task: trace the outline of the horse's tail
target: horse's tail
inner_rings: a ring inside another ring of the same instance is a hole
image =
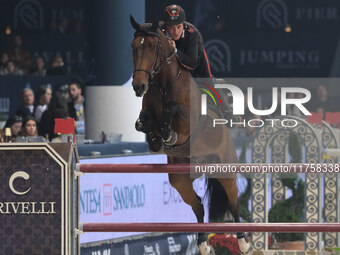
[[[226,213],[231,212],[231,208],[228,197],[223,187],[219,181],[217,179],[213,178],[208,178],[207,193],[205,194],[209,196],[209,220],[210,222],[214,222],[223,221]]]

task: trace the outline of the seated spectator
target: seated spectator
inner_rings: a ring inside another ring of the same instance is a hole
[[[324,117],[326,112],[334,112],[335,110],[335,105],[333,101],[328,97],[328,93],[327,88],[323,85],[318,85],[315,90],[315,91],[312,95],[312,99],[310,100],[310,104],[308,108],[307,109],[312,112],[316,112],[323,113]]]
[[[52,62],[51,63],[51,67],[48,69],[47,74],[50,75],[66,75],[67,73],[67,71],[64,65],[64,61],[63,61],[62,57],[56,56],[58,57],[53,58]]]
[[[71,98],[72,101],[68,103],[68,109],[69,115],[70,117],[75,119],[76,123],[76,132],[79,133],[84,134],[85,132],[85,109],[84,98],[82,95],[82,90],[79,82],[75,81],[70,83],[69,87],[69,91]]]
[[[57,32],[60,34],[67,34],[69,29],[69,22],[68,18],[64,17],[60,19],[57,29]]]
[[[15,65],[15,62],[11,60],[7,61],[7,62],[5,66],[4,73],[2,74],[7,75],[23,75],[24,73],[24,71]]]
[[[47,73],[47,69],[46,68],[44,59],[41,57],[39,57],[35,59],[34,66],[31,72],[33,74],[39,76],[46,76]]]
[[[4,52],[5,53],[2,53],[0,61],[0,75],[4,75],[5,73],[6,65],[9,60],[9,56],[8,53]]]
[[[59,91],[55,91],[47,110],[43,113],[40,121],[39,128],[39,135],[40,135],[47,138],[51,140],[57,136],[54,132],[54,123],[55,125],[54,119],[57,118],[67,118],[68,116],[67,103],[66,99]]]
[[[22,39],[20,35],[15,35],[13,38],[12,45],[13,45],[11,50],[9,52],[9,57],[14,61],[15,61],[20,69],[24,70],[25,73],[28,73],[31,62],[30,52],[22,47],[23,43]]]
[[[28,116],[23,120],[22,129],[21,133],[20,134],[17,139],[17,142],[46,142],[46,140],[44,137],[38,136],[38,132],[37,123],[33,116]]]
[[[37,123],[34,117],[32,116],[27,116],[23,121],[22,126],[22,130],[21,135],[24,136],[36,136],[38,135],[37,124]]]
[[[21,96],[22,104],[16,112],[16,115],[19,115],[25,118],[28,116],[33,116],[35,108],[34,105],[34,95],[32,89],[28,88],[26,88],[22,90]]]
[[[52,89],[50,85],[41,85],[38,89],[36,93],[36,97],[38,102],[35,108],[34,116],[37,122],[39,123],[41,119],[43,112],[46,111],[51,100],[52,96]]]
[[[55,92],[57,93],[65,99],[68,104],[71,100],[69,92],[69,85],[67,84],[56,84],[55,87]]]
[[[6,128],[10,128],[11,132],[11,136],[10,140],[11,142],[15,142],[22,128],[22,122],[23,120],[21,116],[15,115],[13,115],[8,118],[4,127],[4,129]]]
[[[303,114],[296,105],[292,104],[288,104],[286,107],[286,113],[287,115],[296,116],[304,116]],[[303,97],[305,95],[301,93],[288,93],[287,96],[288,99],[292,99],[296,98],[299,99]]]

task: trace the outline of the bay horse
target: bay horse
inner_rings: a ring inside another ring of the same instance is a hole
[[[162,31],[157,27],[159,22],[140,24],[130,15],[130,21],[135,31],[134,38],[132,42],[134,70],[132,83],[136,96],[143,97],[141,110],[139,118],[136,122],[136,130],[146,133],[150,150],[156,153],[165,153],[168,157],[168,163],[188,163],[192,162],[201,163],[215,163],[219,162],[228,163],[234,163],[238,161],[234,144],[228,130],[225,125],[219,125],[214,128],[206,126],[215,118],[219,118],[216,112],[208,110],[207,118],[211,121],[201,121],[201,95],[197,85],[193,82],[191,73],[180,66],[177,54]],[[230,212],[236,222],[240,222],[238,203],[238,192],[235,175],[231,178],[208,179],[208,187],[210,199],[209,208],[209,220],[214,221],[223,218],[226,213]],[[193,178],[188,174],[169,174],[169,182],[180,194],[184,202],[190,205],[199,223],[204,223],[204,208],[200,198],[193,189]],[[204,233],[198,233],[198,247],[202,255],[214,254],[213,248],[207,244]],[[251,254],[253,250],[252,244],[248,243],[243,233],[237,233],[239,247],[242,254]]]

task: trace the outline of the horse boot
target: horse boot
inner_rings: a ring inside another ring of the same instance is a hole
[[[153,133],[154,132],[151,132],[147,134],[147,139],[149,146],[150,150],[153,152],[162,152],[164,149],[164,143],[163,143],[161,138]]]
[[[136,120],[135,125],[135,129],[140,132],[146,133],[146,134],[152,131],[153,131],[154,126],[153,128],[155,122],[153,117],[150,111],[146,110],[142,112],[141,112],[138,119]]]
[[[237,233],[237,238],[241,255],[249,255],[253,254],[254,249],[253,245],[249,242],[248,241],[248,236],[244,233]]]
[[[170,146],[174,145],[177,141],[177,133],[172,130],[171,127],[171,121],[175,114],[179,112],[179,106],[177,103],[173,102],[169,102],[163,109],[163,125],[161,129],[161,135],[162,139],[166,145]]]
[[[145,132],[145,130],[143,124],[140,119],[141,118],[138,118],[135,123],[135,129],[139,132]]]

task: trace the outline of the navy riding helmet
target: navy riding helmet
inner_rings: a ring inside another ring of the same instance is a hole
[[[181,6],[173,4],[168,6],[164,9],[163,17],[164,21],[167,26],[177,25],[182,23],[185,21],[186,17],[184,9]]]

